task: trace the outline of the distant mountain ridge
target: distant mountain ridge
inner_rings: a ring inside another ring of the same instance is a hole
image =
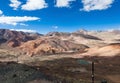
[[[39,55],[50,54],[61,53],[74,52],[78,52],[80,53],[88,51],[88,50],[85,49],[90,49],[96,47],[103,47],[112,43],[120,43],[120,30],[106,31],[89,31],[82,29],[84,30],[80,30],[73,32],[70,33],[66,32],[49,32],[48,34],[44,35],[37,33],[30,33],[18,31],[16,31],[5,29],[0,29],[0,47],[2,47],[2,45],[6,46],[7,49],[7,46],[14,48],[16,48],[16,50],[19,50],[23,53],[21,54],[32,55]]]

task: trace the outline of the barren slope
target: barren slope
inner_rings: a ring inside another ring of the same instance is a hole
[[[20,50],[21,48],[26,54],[31,55],[32,55],[36,54],[34,55],[39,54],[37,55],[46,54],[53,54],[57,53],[72,52],[78,52],[76,51],[84,52],[84,49],[89,47],[86,46],[81,44],[75,44],[68,41],[64,41],[59,39],[60,38],[50,37],[44,37],[43,39],[43,37],[36,40],[30,41],[29,41],[20,46]]]
[[[109,57],[116,56],[116,55],[120,56],[120,43],[112,43],[114,44],[110,44],[102,47],[97,47],[86,49],[89,51],[87,52],[82,54],[82,55],[95,56],[104,56]]]

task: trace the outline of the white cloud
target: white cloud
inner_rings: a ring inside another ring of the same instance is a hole
[[[11,3],[9,5],[11,8],[12,6],[14,10],[18,10],[17,9],[21,4],[21,2],[17,0],[10,0]]]
[[[104,10],[109,8],[110,6],[111,8],[111,4],[115,1],[113,0],[82,0],[83,6],[84,7],[80,10],[88,11],[95,10]]]
[[[74,1],[76,0],[56,0],[56,7],[69,7],[70,6],[70,2]]]
[[[26,4],[22,5],[22,9],[24,10],[28,10],[28,11],[32,10],[36,10],[46,8],[47,6],[46,2],[44,1],[46,0],[27,0]]]
[[[6,24],[15,25],[20,24],[24,22],[37,20],[41,19],[37,17],[23,16],[24,17],[16,16],[0,16],[0,24]]]
[[[0,15],[4,14],[3,13],[1,9],[0,11]]]
[[[58,29],[58,26],[52,26],[52,28],[57,29]]]
[[[18,31],[27,32],[32,33],[36,33],[37,31],[36,30],[26,29],[11,29],[9,30]]]

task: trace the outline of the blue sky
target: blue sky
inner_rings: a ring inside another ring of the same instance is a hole
[[[53,31],[68,32],[72,32],[80,29],[95,30],[117,29],[120,29],[120,0],[0,0],[0,28],[10,29],[28,31],[36,31],[40,33],[45,33]]]

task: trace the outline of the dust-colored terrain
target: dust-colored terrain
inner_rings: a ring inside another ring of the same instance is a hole
[[[95,63],[95,83],[101,83],[101,81],[105,80],[109,83],[120,83],[120,62],[119,64],[120,56],[120,32],[119,30],[107,31],[90,31],[82,30],[70,33],[56,32],[51,32],[45,35],[40,34],[36,33],[29,33],[13,31],[4,29],[0,29],[0,83],[91,83],[91,62],[94,61]]]

